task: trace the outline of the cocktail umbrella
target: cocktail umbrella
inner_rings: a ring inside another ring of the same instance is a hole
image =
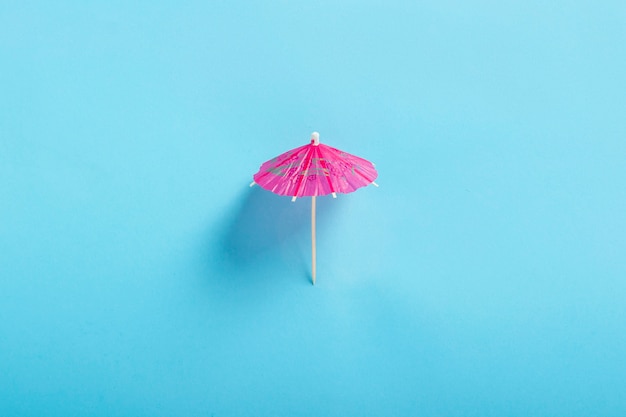
[[[319,142],[319,132],[312,132],[311,143],[288,151],[262,164],[260,170],[253,176],[254,180],[249,186],[257,184],[267,190],[283,196],[291,196],[294,202],[298,197],[311,196],[312,200],[311,228],[312,234],[312,283],[316,282],[316,240],[315,235],[316,197],[331,194],[335,199],[337,193],[349,193],[370,184],[377,185],[374,181],[378,174],[372,163],[362,158],[347,153]]]

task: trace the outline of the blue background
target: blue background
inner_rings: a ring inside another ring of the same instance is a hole
[[[364,1],[188,2],[42,2],[4,0],[0,5],[0,416],[621,416],[626,415],[626,280],[626,140],[626,28],[626,2],[448,1],[400,2]],[[318,201],[318,285],[310,286],[310,199],[291,201],[247,185],[263,161],[308,142],[311,131],[320,130],[321,141],[376,162],[381,186]]]

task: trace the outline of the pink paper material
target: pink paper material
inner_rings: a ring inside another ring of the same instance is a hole
[[[310,144],[299,147],[284,153],[262,164],[261,168],[254,176],[254,181],[263,188],[276,194],[295,197],[312,196],[320,196],[335,193],[350,193],[373,182],[377,177],[377,172],[372,163],[364,159],[323,144],[314,144],[313,139]]]

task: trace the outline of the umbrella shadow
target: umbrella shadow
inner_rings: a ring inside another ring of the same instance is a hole
[[[247,190],[240,204],[232,210],[221,234],[217,250],[223,272],[230,277],[236,273],[246,274],[265,265],[281,263],[301,270],[303,279],[310,280],[310,252],[310,244],[311,198],[302,198],[293,203],[289,197],[279,196],[256,186]],[[322,229],[338,205],[339,199],[335,200],[330,197],[317,199],[317,228]]]

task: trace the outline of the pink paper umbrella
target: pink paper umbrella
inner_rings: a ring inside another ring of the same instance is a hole
[[[374,181],[378,174],[372,163],[362,158],[347,153],[319,142],[319,132],[312,132],[310,144],[299,147],[284,153],[262,164],[260,170],[253,176],[254,180],[249,186],[257,184],[267,190],[283,196],[291,196],[294,202],[297,197],[312,196],[312,281],[315,285],[316,275],[316,250],[315,233],[316,197],[331,194],[336,199],[336,193],[349,193],[370,184],[378,186]]]

